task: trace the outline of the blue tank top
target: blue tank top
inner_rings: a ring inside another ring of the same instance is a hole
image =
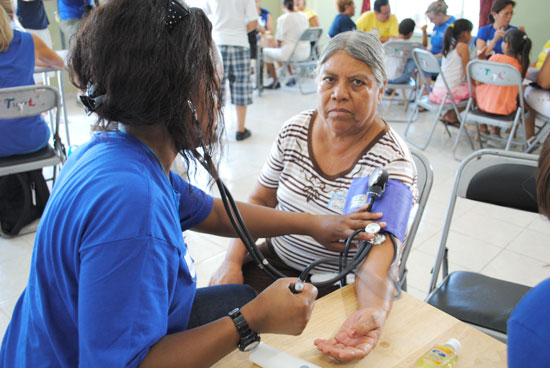
[[[0,119],[0,157],[34,152],[46,146],[50,136],[50,132],[47,125],[38,114],[36,116],[14,119]],[[35,63],[34,44],[32,37],[29,33],[23,33],[15,30],[12,41],[9,46],[8,50],[4,52],[0,52],[0,88],[5,88],[31,85],[35,85],[33,77]],[[14,103],[9,99],[3,99],[0,103],[5,104]]]

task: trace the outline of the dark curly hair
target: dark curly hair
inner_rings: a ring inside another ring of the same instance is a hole
[[[211,35],[211,24],[202,9],[190,8],[190,13],[170,31],[165,22],[169,0],[115,0],[95,8],[82,22],[72,44],[69,56],[69,68],[71,80],[78,88],[85,90],[90,85],[94,85],[97,93],[105,96],[102,104],[94,111],[98,117],[94,130],[107,131],[115,129],[119,123],[129,126],[164,124],[172,137],[176,148],[183,156],[189,169],[191,162],[200,157],[197,148],[204,142],[206,153],[213,155],[217,152],[223,127],[220,81],[216,66],[217,53]],[[197,106],[199,123],[194,117],[192,106]],[[215,168],[211,161],[210,168]]]

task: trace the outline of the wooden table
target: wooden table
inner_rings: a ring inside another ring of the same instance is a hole
[[[332,293],[317,301],[309,324],[300,336],[294,336],[267,334],[262,334],[262,341],[278,349],[322,367],[414,367],[416,360],[437,343],[443,343],[453,337],[458,339],[462,344],[458,362],[454,368],[469,367],[507,367],[506,345],[426,303],[403,292],[402,297],[394,302],[390,316],[386,322],[381,338],[373,351],[364,359],[348,364],[339,364],[318,351],[313,344],[314,338],[328,338],[333,336],[347,316],[351,315],[357,308],[355,289],[351,285]],[[258,367],[248,361],[249,353],[242,353],[237,350],[217,363],[214,367]]]

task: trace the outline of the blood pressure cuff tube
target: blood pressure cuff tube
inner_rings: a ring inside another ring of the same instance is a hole
[[[395,235],[402,243],[406,234],[407,226],[410,213],[413,203],[412,194],[408,186],[398,180],[390,179],[386,184],[385,190],[382,195],[374,200],[373,206],[370,212],[382,212],[383,217],[377,221],[381,222],[386,221],[385,231]],[[363,207],[367,202],[368,181],[368,177],[354,179],[347,194],[346,201],[344,208],[344,214],[353,212]]]

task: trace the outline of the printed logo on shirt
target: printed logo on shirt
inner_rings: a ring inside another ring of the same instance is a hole
[[[188,251],[187,251],[184,258],[186,262],[189,272],[191,276],[196,283],[197,280],[196,271],[194,265],[194,261],[191,257]]]

